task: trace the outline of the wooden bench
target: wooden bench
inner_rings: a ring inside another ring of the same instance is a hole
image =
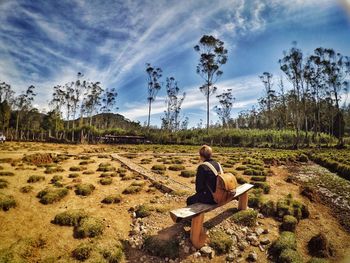
[[[181,208],[170,211],[170,215],[173,221],[177,223],[184,219],[192,219],[191,223],[191,227],[190,238],[193,245],[198,249],[202,247],[205,244],[207,237],[203,228],[204,216],[205,213],[215,209],[220,206],[215,204],[214,205],[210,204],[197,203],[183,208]],[[236,188],[236,193],[233,199],[239,198],[239,202],[238,209],[241,210],[246,210],[248,205],[248,191],[255,186],[247,183],[240,186]]]

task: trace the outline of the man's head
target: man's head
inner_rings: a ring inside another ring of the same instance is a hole
[[[211,147],[207,145],[204,145],[200,148],[199,153],[199,154],[202,160],[203,161],[211,159],[212,155],[212,149]]]

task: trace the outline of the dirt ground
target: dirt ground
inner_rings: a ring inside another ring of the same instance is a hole
[[[151,183],[147,181],[141,192],[134,194],[122,194],[123,199],[121,203],[108,205],[100,203],[102,199],[108,195],[116,193],[121,194],[132,182],[144,180],[134,175],[131,170],[126,173],[132,178],[126,181],[119,177],[113,177],[112,185],[103,185],[99,183],[101,172],[96,171],[99,164],[107,162],[117,169],[122,165],[107,156],[98,156],[99,153],[127,152],[127,148],[108,146],[87,146],[34,143],[7,143],[0,146],[0,159],[8,158],[20,160],[26,154],[41,152],[73,155],[61,164],[63,172],[52,174],[44,174],[45,169],[19,162],[13,167],[10,162],[0,163],[4,171],[14,172],[15,176],[0,176],[9,182],[8,188],[0,189],[1,193],[13,195],[17,203],[17,207],[5,212],[0,210],[0,249],[12,250],[16,253],[25,253],[26,262],[69,262],[76,262],[71,256],[72,250],[82,243],[91,243],[98,247],[104,247],[128,238],[131,229],[132,215],[129,209],[141,204],[149,204],[155,209],[150,216],[144,219],[149,228],[149,234],[158,234],[166,229],[168,233],[182,231],[184,235],[188,237],[189,233],[185,231],[181,225],[174,225],[168,213],[172,209],[185,206],[186,196],[173,197],[151,188]],[[344,230],[331,213],[331,209],[317,202],[312,202],[299,194],[299,185],[284,181],[289,176],[286,166],[271,166],[274,175],[267,177],[267,181],[271,186],[271,191],[265,197],[276,201],[290,193],[298,200],[308,205],[310,217],[299,222],[296,231],[298,250],[306,262],[310,257],[306,246],[311,237],[321,232],[325,233],[336,250],[336,256],[329,262],[350,262],[350,234]],[[106,227],[102,236],[94,239],[76,239],[73,235],[72,227],[59,226],[51,223],[56,214],[71,209],[82,209],[94,216],[102,219]],[[68,194],[59,202],[47,205],[41,204],[36,196],[38,192],[50,185],[50,180],[55,175],[63,175],[62,182],[64,186],[72,187]],[[233,202],[208,213],[205,216],[207,222],[205,226],[209,231],[216,223],[224,222],[231,215],[230,209],[237,207],[237,201]],[[79,181],[93,184],[96,188],[91,195],[85,197],[76,195],[73,190],[77,180],[67,177],[72,173],[79,173]],[[271,218],[258,219],[259,225],[270,230],[267,237],[274,241],[279,235],[279,222]],[[157,164],[161,164],[158,160],[160,156],[154,156],[153,150],[147,150],[143,155],[130,159],[134,162],[140,164],[142,159],[150,158],[152,163],[141,165],[148,169]],[[93,162],[86,165],[86,170],[91,170],[94,174],[85,174],[81,171],[75,172],[69,171],[69,167],[78,166],[82,160],[75,157],[88,154]],[[33,250],[29,254],[19,244],[25,242],[28,238],[45,240],[45,246]],[[46,180],[30,184],[34,189],[29,193],[22,193],[18,190],[23,186],[28,185],[27,180],[30,175],[44,175]],[[148,255],[142,250],[130,248],[126,255],[126,261],[133,262],[139,262],[140,257],[146,256],[146,263]],[[195,170],[200,161],[196,156],[179,156],[187,170]],[[190,185],[194,188],[194,178],[184,178],[179,176],[180,171],[174,171],[166,170],[166,175],[183,183]],[[251,250],[258,252],[259,262],[270,262],[266,259],[265,252],[260,251],[256,246],[249,250],[245,251],[243,257]],[[181,254],[181,262],[196,262],[200,259],[193,258],[193,251],[188,254]],[[210,260],[206,258],[201,258],[201,262],[224,262],[225,255]],[[227,159],[226,155],[217,155],[219,161]],[[249,178],[238,171],[241,176]],[[151,256],[148,262],[152,262]],[[161,158],[170,158],[166,156]]]

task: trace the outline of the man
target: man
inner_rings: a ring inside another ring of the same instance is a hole
[[[196,203],[200,203],[215,204],[213,197],[212,192],[214,192],[216,188],[216,182],[217,178],[213,171],[205,164],[200,164],[197,169],[196,180],[196,194],[193,195],[187,198],[187,206]],[[204,144],[199,151],[200,158],[202,162],[208,162],[213,165],[215,169],[219,172],[221,168],[219,163],[212,159],[212,148]]]

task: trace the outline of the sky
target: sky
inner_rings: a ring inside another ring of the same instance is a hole
[[[9,82],[18,95],[30,85],[35,85],[37,94],[34,105],[43,111],[48,111],[53,86],[75,80],[77,73],[82,72],[87,80],[100,81],[104,89],[116,88],[118,92],[117,102],[118,110],[111,110],[123,115],[129,119],[139,121],[143,124],[148,115],[147,96],[147,77],[144,64],[149,63],[163,70],[163,88],[158,94],[152,108],[151,124],[160,125],[162,115],[165,109],[165,79],[172,76],[176,79],[182,92],[186,92],[181,114],[181,118],[188,117],[190,126],[196,126],[202,118],[204,124],[206,119],[206,100],[199,90],[203,80],[195,73],[199,57],[193,48],[204,34],[215,36],[223,41],[228,51],[228,62],[222,66],[223,74],[216,84],[219,94],[228,88],[232,89],[235,100],[231,116],[236,118],[240,111],[251,108],[263,94],[263,86],[258,76],[267,71],[273,73],[275,87],[278,80],[283,74],[279,68],[278,60],[283,57],[283,52],[291,47],[293,41],[297,41],[297,45],[307,55],[319,46],[332,48],[345,55],[350,55],[350,14],[344,7],[350,0],[260,0],[176,0],[171,1],[159,0],[85,0],[35,0],[0,0],[0,82]],[[209,117],[214,123],[219,119],[212,109]],[[214,95],[210,105],[211,110],[218,102]]]

